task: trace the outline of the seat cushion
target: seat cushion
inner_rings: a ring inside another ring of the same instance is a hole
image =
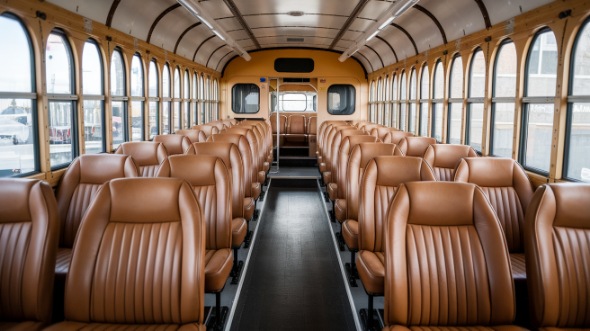
[[[144,324],[140,325],[124,324],[112,324],[90,323],[86,324],[82,323],[66,321],[54,325],[44,330],[55,331],[81,331],[102,330],[107,331],[111,330],[116,331],[133,330],[139,331],[143,330],[158,331],[170,331],[174,330],[191,331],[206,331],[206,325],[191,324],[177,325],[154,325]]]
[[[225,249],[213,250],[206,250],[205,259],[205,292],[214,293],[222,290],[230,274],[233,262],[233,256],[231,248],[223,248]]]
[[[246,236],[248,229],[246,220],[243,218],[240,217],[232,219],[232,248],[239,248],[242,244]]]
[[[329,198],[331,201],[335,201],[337,197],[337,184],[332,182],[330,183],[328,183],[326,187],[327,193],[328,191]]]
[[[349,250],[354,251],[358,250],[358,220],[347,219],[342,225],[342,235],[345,242]]]
[[[266,180],[266,172],[264,171],[259,171],[257,175],[258,182],[260,183],[264,183]]]
[[[347,214],[347,200],[343,199],[336,199],[334,206],[335,217],[338,222],[342,223],[346,220]]]
[[[332,182],[332,178],[330,170],[322,173],[322,178],[323,182],[327,184]]]
[[[253,182],[252,185],[251,193],[251,197],[255,200],[256,200],[260,197],[261,191],[261,186],[260,182]]]
[[[385,258],[383,252],[373,252],[365,250],[361,250],[357,255],[356,262],[359,276],[367,293],[371,295],[375,295],[382,296],[384,293],[384,277],[385,273],[384,262]]]
[[[252,219],[254,213],[255,207],[254,199],[251,197],[245,197],[243,201],[244,214],[244,218],[248,221]]]

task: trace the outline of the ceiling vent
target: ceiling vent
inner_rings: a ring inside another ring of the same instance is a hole
[[[304,38],[299,38],[289,37],[291,38],[287,38],[287,42],[295,42],[300,43],[304,42]]]

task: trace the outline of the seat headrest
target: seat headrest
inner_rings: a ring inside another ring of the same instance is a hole
[[[202,130],[194,129],[183,129],[176,131],[176,134],[185,136],[189,139],[191,143],[198,142],[206,141],[207,138],[205,134]]]
[[[161,143],[165,146],[167,151],[169,155],[184,154],[191,144],[189,138],[183,135],[177,134],[169,134],[165,135],[155,135],[153,141]]]
[[[175,222],[180,220],[180,209],[182,204],[187,202],[179,199],[179,192],[183,186],[190,188],[184,181],[176,178],[123,178],[110,181],[106,186],[110,190],[111,210],[110,217],[112,222],[135,222],[139,223],[154,222]]]
[[[414,181],[435,181],[435,177],[433,172],[429,165],[421,158],[417,157],[391,156],[376,156],[373,160],[369,162],[366,172],[369,173],[372,166],[377,171],[376,185],[397,187],[403,183]]]
[[[430,137],[414,136],[407,136],[401,139],[399,143],[401,151],[406,155],[410,156],[414,156],[423,157],[426,150],[431,144],[436,144],[436,139]]]
[[[487,157],[472,157],[470,158],[464,158],[460,161],[455,174],[455,181],[467,182],[476,184],[482,187],[508,187],[513,186],[514,181],[515,171],[522,170],[518,164],[513,160],[509,158]]]
[[[167,151],[163,144],[158,142],[143,141],[139,142],[126,142],[121,144],[115,153],[120,154],[129,155],[133,157],[138,166],[157,165],[161,164],[167,158]]]
[[[234,143],[228,142],[210,142],[203,142],[197,143],[193,143],[188,154],[205,155],[209,155],[216,156],[221,159],[227,168],[231,168],[231,156],[232,148],[236,148]]]
[[[40,180],[17,178],[2,178],[0,181],[1,188],[0,195],[0,223],[27,222],[31,221],[31,212],[30,207],[31,199],[31,195],[34,189],[41,184]]]
[[[476,153],[471,146],[467,145],[451,144],[431,144],[427,149],[423,157],[428,163],[434,167],[453,169],[455,169],[461,158],[466,157],[477,157]]]
[[[139,176],[138,168],[132,157],[128,155],[106,154],[86,154],[79,157],[71,164],[67,171],[79,171],[79,182],[87,184],[102,184],[114,178],[129,177],[135,177]]]
[[[226,173],[225,177],[228,178],[227,169],[223,161],[216,156],[208,155],[175,155],[169,157],[168,161],[169,163],[169,177],[181,178],[187,181],[193,186],[216,185],[217,172],[221,166]],[[167,176],[163,172],[161,176]]]
[[[474,224],[474,201],[476,198],[481,201],[489,204],[480,188],[473,184],[467,183],[445,182],[410,182],[401,185],[394,200],[402,199],[406,199],[409,204],[408,213],[408,224],[412,224],[438,226],[451,226],[470,225]]]
[[[372,143],[377,142],[377,138],[373,136],[369,135],[351,135],[353,136],[348,136],[344,138],[347,140],[351,149],[358,144],[367,142],[368,143]]]
[[[354,148],[360,148],[361,155],[360,164],[360,168],[365,168],[370,160],[379,155],[394,155],[396,144],[391,144],[381,143],[375,142],[377,143],[361,143]]]
[[[230,142],[234,144],[239,145],[240,139],[246,139],[240,134],[234,133],[230,133],[226,132],[220,134],[212,135],[211,137],[211,141],[216,142]]]
[[[548,218],[553,220],[553,226],[590,229],[590,184],[580,183],[553,183],[551,184],[546,184],[540,187],[535,194],[534,200],[539,199],[543,200],[539,210],[546,213]],[[531,212],[539,212],[537,211],[528,211]]]

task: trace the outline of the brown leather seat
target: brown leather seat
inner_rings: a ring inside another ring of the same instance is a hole
[[[298,143],[306,141],[306,134],[307,130],[306,129],[307,121],[305,115],[290,114],[287,119],[285,142],[291,142]]]
[[[84,215],[94,198],[96,193],[103,184],[115,178],[132,177],[139,177],[139,172],[133,158],[127,155],[105,154],[88,154],[76,158],[70,165],[62,177],[57,190],[58,213],[60,218],[60,241],[55,269],[59,282],[63,282],[68,271],[71,258],[71,250]]]
[[[347,184],[349,180],[347,176],[349,160],[351,155],[351,152],[355,146],[361,143],[373,143],[377,142],[377,137],[366,135],[355,135],[346,137],[341,144],[338,165],[338,172],[343,175],[338,177],[337,196],[334,205],[334,209],[335,219],[341,224],[347,217]]]
[[[361,182],[358,221],[358,251],[356,262],[358,273],[366,292],[369,296],[369,312],[372,312],[372,296],[380,296],[384,294],[385,260],[385,240],[387,213],[391,202],[401,184],[413,181],[435,181],[434,175],[430,167],[422,158],[397,156],[377,156],[368,162]]]
[[[370,135],[374,136],[380,140],[380,141],[384,141],[385,137],[388,135],[391,130],[391,128],[383,126],[379,126],[374,128],[370,131]]]
[[[454,179],[455,170],[461,159],[465,157],[477,157],[478,155],[472,147],[467,145],[453,144],[431,144],[426,150],[423,157],[433,170],[436,178],[439,181],[453,181]]]
[[[219,297],[231,272],[233,261],[232,249],[231,178],[226,166],[219,157],[208,155],[174,155],[169,157],[162,167],[159,176],[179,178],[187,181],[192,186],[199,204],[202,208],[207,232],[205,263],[205,292],[214,293]]]
[[[515,161],[508,158],[486,157],[463,158],[457,167],[455,175],[455,181],[477,184],[488,197],[497,214],[504,231],[512,264],[513,279],[521,281],[526,279],[526,270],[524,256],[523,232],[524,228],[524,216],[533,195],[532,185],[522,167]]]
[[[491,330],[525,330],[512,324],[515,314],[514,289],[510,273],[510,264],[505,240],[498,220],[484,193],[475,184],[444,182],[429,183],[413,182],[401,185],[389,209],[385,241],[385,256],[386,260],[384,314],[385,330]]]
[[[242,134],[247,140],[251,148],[252,156],[253,166],[256,171],[256,177],[253,177],[253,182],[258,182],[261,186],[265,183],[266,179],[266,171],[264,167],[265,157],[265,153],[263,150],[263,146],[258,136],[255,132],[253,126],[247,126],[237,125],[223,132],[226,133]]]
[[[122,143],[116,151],[115,154],[120,154],[132,156],[139,169],[139,173],[141,177],[155,177],[162,163],[167,159],[168,154],[164,145],[158,142],[143,141],[139,142],[128,142]]]
[[[184,135],[176,134],[170,134],[166,135],[155,135],[153,141],[158,142],[163,144],[169,156],[170,155],[185,154],[188,149],[191,145],[190,139]]]
[[[317,137],[318,128],[317,127],[317,116],[309,116],[307,120],[306,129],[306,133],[308,137],[308,141],[313,142],[315,142]]]
[[[436,143],[436,139],[430,137],[412,136],[407,136],[402,138],[399,143],[399,147],[403,154],[407,156],[423,157],[426,150],[429,146]]]
[[[195,129],[203,131],[203,132],[207,138],[214,134],[215,134],[219,133],[219,129],[216,126],[203,124],[202,125],[198,125],[191,127],[191,129]]]
[[[226,129],[226,127],[222,121],[216,120],[218,121],[212,121],[207,123],[207,125],[216,127],[218,133]]]
[[[575,183],[544,184],[537,189],[527,210],[524,235],[527,273],[528,277],[529,300],[532,313],[533,324],[541,330],[578,330],[590,328],[590,297],[587,292],[590,285],[589,269],[590,251],[588,245],[590,234],[590,184]]]
[[[384,136],[383,142],[386,143],[400,144],[401,140],[406,137],[413,136],[413,134],[412,133],[399,130],[390,129],[389,133]]]
[[[272,141],[272,135],[270,131],[270,126],[264,121],[245,120],[240,122],[240,126],[251,127],[254,131],[256,135],[260,145],[260,152],[262,156],[261,160],[264,170],[268,172],[271,164],[273,160]]]
[[[114,180],[105,185],[86,214],[74,250],[71,267],[66,286],[65,311],[66,321],[51,326],[48,330],[85,330],[160,329],[173,330],[183,328],[194,330],[205,330],[204,315],[205,227],[201,209],[190,186],[182,180],[167,178],[130,178]]]
[[[220,120],[223,124],[226,129],[232,127],[234,125],[234,121],[231,119],[222,119],[224,120]]]
[[[341,233],[344,242],[350,251],[353,252],[351,256],[351,264],[354,264],[354,254],[358,249],[358,228],[359,206],[361,198],[361,181],[364,175],[366,167],[371,160],[378,156],[385,156],[402,155],[396,145],[376,142],[374,143],[360,143],[351,150],[347,167],[346,184],[346,204],[342,207],[342,202],[336,204],[336,211],[340,214],[338,219],[343,220]],[[346,212],[337,209],[341,209],[346,206]]]
[[[359,127],[362,131],[368,134],[370,134],[372,130],[379,127],[384,127],[380,124],[368,122],[365,122],[361,124],[360,123]]]
[[[242,158],[244,174],[243,176],[244,182],[244,190],[246,198],[244,202],[245,216],[246,219],[251,219],[255,209],[255,201],[259,198],[261,191],[261,185],[258,181],[257,171],[254,167],[252,159],[252,152],[247,140],[246,137],[240,134],[235,134],[224,132],[224,133],[211,136],[209,141],[218,142],[216,141],[225,142],[229,142],[234,144],[237,146]]]
[[[324,157],[326,141],[329,130],[332,126],[341,126],[343,125],[350,126],[349,122],[343,121],[337,121],[331,120],[333,121],[323,121],[318,130],[318,136],[317,138],[318,144],[316,153],[318,166],[324,162]],[[322,172],[321,170],[320,168],[320,172]]]
[[[39,180],[27,179],[1,178],[0,183],[0,281],[0,330],[39,330],[51,322],[53,284],[56,253],[59,239],[59,221],[56,201],[51,188],[48,184]]]
[[[352,127],[349,129],[338,130],[332,142],[331,146],[330,167],[330,182],[325,182],[326,186],[326,190],[328,194],[329,198],[333,203],[338,197],[337,192],[338,188],[339,168],[339,164],[340,150],[342,143],[343,139],[350,136],[361,135],[367,135],[366,133],[358,129]]]
[[[221,159],[227,168],[230,175],[232,197],[231,201],[232,219],[232,247],[234,251],[234,266],[232,271],[232,275],[239,276],[239,268],[241,264],[238,263],[238,250],[244,242],[248,234],[249,239],[252,235],[248,230],[248,225],[247,220],[244,215],[243,203],[245,199],[243,180],[243,164],[240,153],[236,145],[229,142],[204,142],[202,143],[194,143],[187,152],[188,155],[210,155],[215,156]],[[245,246],[249,246],[249,240]],[[233,281],[237,281],[236,277]]]
[[[185,136],[189,139],[191,143],[198,142],[204,142],[208,139],[207,138],[205,134],[202,130],[194,129],[183,129],[176,131],[176,134]]]
[[[324,143],[323,158],[323,162],[319,164],[319,168],[322,175],[322,180],[325,186],[329,183],[333,182],[332,177],[332,167],[334,164],[332,160],[336,154],[337,156],[338,149],[335,145],[336,141],[340,138],[338,138],[340,131],[347,130],[358,130],[351,127],[347,125],[343,126],[335,126],[333,125],[327,129],[326,136]]]
[[[287,115],[277,115],[278,114],[276,113],[272,113],[270,117],[270,122],[272,133],[273,139],[273,143],[276,147],[277,135],[278,133],[279,137],[279,145],[283,145],[284,139],[286,132]],[[278,126],[277,123],[277,116],[278,116]]]

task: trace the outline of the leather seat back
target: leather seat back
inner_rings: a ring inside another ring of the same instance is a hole
[[[511,276],[509,257],[500,224],[484,193],[476,185],[465,183],[443,182],[429,183],[414,182],[401,185],[391,205],[387,223],[385,259],[385,300],[384,309],[386,325],[427,326],[434,329],[438,326],[489,326],[511,324],[515,316],[514,287]]]
[[[465,157],[476,157],[478,156],[471,146],[455,144],[431,144],[426,150],[423,157],[429,164],[432,168],[438,181],[453,181],[454,179],[455,170],[461,159]]]
[[[504,231],[510,253],[522,253],[524,249],[523,244],[524,216],[533,195],[532,185],[522,167],[515,161],[508,158],[487,157],[463,158],[457,167],[455,175],[455,181],[472,183],[480,186],[489,199],[497,214]]]
[[[189,139],[191,143],[198,142],[204,142],[208,139],[207,138],[205,134],[202,130],[194,129],[181,129],[176,132],[176,134],[185,136]]]
[[[58,212],[60,219],[60,247],[72,247],[82,219],[88,207],[93,200],[96,193],[102,185],[108,181],[116,178],[131,177],[135,177],[139,176],[138,168],[135,163],[133,158],[127,155],[105,154],[87,154],[76,158],[70,165],[62,177],[57,190],[57,196]]]
[[[246,138],[239,134],[234,134],[225,132],[222,134],[217,134],[212,136],[210,140],[214,142],[228,142],[236,145],[240,154],[242,160],[243,168],[243,174],[242,176],[244,184],[244,192],[247,197],[252,197],[252,184],[253,178],[257,179],[257,173],[253,167],[252,154],[251,150]]]
[[[276,115],[278,114],[276,113],[272,113],[270,117],[270,121],[273,135],[278,133],[281,134],[285,134],[286,132],[286,127],[287,117],[286,115]],[[278,116],[278,127],[277,124],[277,116]]]
[[[385,225],[390,204],[398,189],[401,184],[413,181],[436,181],[431,168],[422,158],[397,156],[376,156],[367,164],[360,188],[361,193],[359,205],[358,226],[359,250],[365,250],[382,253],[385,249]]]
[[[207,125],[203,124],[204,125],[198,125],[191,127],[191,129],[195,129],[203,131],[203,132],[207,138],[214,134],[215,134],[219,133],[219,129],[215,126],[211,125]]]
[[[201,143],[194,143],[187,152],[188,155],[210,155],[215,156],[221,159],[227,168],[230,175],[230,183],[232,194],[232,218],[244,217],[243,203],[245,198],[243,180],[243,164],[241,156],[237,146],[229,142],[205,142]]]
[[[389,133],[385,135],[384,139],[383,140],[384,143],[390,143],[397,144],[399,145],[401,140],[406,137],[413,136],[413,134],[412,133],[399,130],[394,130],[390,129]]]
[[[262,171],[263,167],[262,162],[263,157],[262,146],[259,141],[256,135],[251,127],[245,126],[237,125],[225,131],[224,133],[231,133],[243,135],[246,138],[251,149],[252,155],[253,166],[256,171],[256,176],[252,178],[254,180],[258,178],[258,172]]]
[[[158,175],[161,177],[172,177],[182,179],[188,182],[192,187],[198,202],[202,208],[203,215],[206,225],[206,248],[213,250],[232,247],[231,234],[231,208],[232,204],[231,185],[231,178],[226,166],[220,158],[210,155],[173,155],[168,158]]]
[[[143,141],[139,142],[128,142],[122,143],[116,151],[115,154],[131,155],[139,168],[140,177],[155,177],[158,170],[168,155],[168,153],[164,145],[158,142]]]
[[[66,284],[65,308],[66,320],[91,323],[146,324],[173,324],[204,323],[205,228],[201,209],[189,185],[182,180],[167,178],[130,178],[113,180],[104,186],[97,195],[96,200],[86,215],[73,251],[72,262]]]
[[[436,140],[430,137],[412,136],[408,136],[401,139],[399,143],[399,147],[403,154],[407,156],[423,157],[426,150],[431,144],[436,144]]]
[[[359,130],[360,129],[365,132],[365,133],[370,134],[372,130],[378,127],[384,127],[380,124],[378,124],[369,122],[365,122],[359,126]]]
[[[370,131],[370,135],[374,136],[380,140],[380,141],[384,141],[386,135],[388,135],[391,130],[391,128],[383,126],[379,126],[374,128]]]
[[[319,143],[320,143],[318,147],[321,153],[319,154],[323,157],[326,157],[330,150],[330,146],[328,146],[330,140],[329,136],[333,129],[340,126],[351,126],[347,122],[341,121],[324,121],[320,127],[318,139]]]
[[[306,117],[303,115],[299,115],[293,114],[288,117],[287,122],[287,134],[291,134],[302,135],[306,134]]]
[[[189,138],[180,134],[170,134],[166,135],[155,135],[153,141],[156,142],[162,143],[165,147],[167,151],[168,155],[173,155],[182,154],[186,153],[186,152],[191,145]]]
[[[59,221],[56,201],[51,188],[48,184],[39,180],[27,179],[1,178],[0,183],[0,281],[0,292],[2,296],[0,303],[0,330],[5,322],[9,322],[18,329],[19,322],[26,322],[23,329],[32,328],[35,323],[48,324],[51,320],[53,283],[55,263],[59,234]]]
[[[575,183],[544,184],[536,190],[526,214],[525,231],[525,248],[529,302],[534,326],[539,327],[575,328],[586,329],[590,327],[590,298],[588,294],[590,274],[590,250],[588,246],[590,235],[590,184]]]
[[[361,188],[361,180],[364,176],[365,168],[370,161],[377,156],[382,155],[395,155],[396,151],[396,145],[374,142],[376,143],[360,143],[353,148],[350,154],[346,178],[347,178],[346,191],[347,203],[346,210],[347,208],[346,218],[351,219],[358,219]]]
[[[338,173],[343,175],[338,176],[337,183],[338,194],[338,198],[342,198],[346,199],[346,188],[348,180],[347,174],[348,170],[348,165],[352,149],[357,145],[361,143],[373,143],[377,142],[377,138],[373,136],[367,135],[352,135],[344,138],[341,144],[339,153],[338,164]]]
[[[331,172],[331,178],[333,183],[337,183],[339,175],[339,166],[340,149],[344,138],[351,136],[363,135],[367,135],[366,133],[356,128],[351,127],[348,129],[338,130],[331,145],[331,152],[330,161],[331,163],[329,168]]]
[[[317,116],[309,116],[307,120],[307,124],[306,129],[307,127],[307,132],[308,136],[317,136]]]

